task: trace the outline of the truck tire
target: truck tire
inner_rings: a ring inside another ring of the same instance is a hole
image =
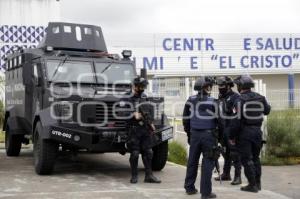
[[[41,138],[40,134],[42,131],[42,126],[40,122],[38,122],[35,129],[34,134],[34,142],[33,140],[34,146],[33,145],[34,154],[34,158],[35,170],[38,175],[48,175],[52,173],[54,168],[56,158],[58,151],[58,144],[50,140],[45,140]]]
[[[19,156],[21,150],[22,142],[22,135],[11,135],[9,126],[6,127],[5,136],[5,143],[6,155],[9,156],[14,157]]]
[[[168,142],[166,141],[167,142],[162,142],[162,143],[154,147],[153,150],[152,168],[155,171],[161,171],[165,166],[167,161],[168,155]]]

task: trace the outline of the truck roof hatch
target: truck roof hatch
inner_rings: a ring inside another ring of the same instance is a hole
[[[80,24],[69,23],[55,22],[50,22],[46,30],[46,35],[37,48],[47,49],[51,48],[55,50],[65,50],[82,51],[103,52],[107,52],[107,50],[101,27],[97,26]]]

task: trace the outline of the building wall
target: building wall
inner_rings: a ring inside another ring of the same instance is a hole
[[[5,63],[3,59],[7,54],[12,52],[16,47],[29,48],[34,47],[41,41],[45,34],[45,28],[49,21],[60,21],[60,5],[59,1],[51,0],[1,0],[0,3],[0,68],[3,69]]]
[[[266,84],[266,89],[269,90],[280,90],[287,89],[288,87],[288,76],[286,74],[283,74],[279,75],[253,75],[251,76],[255,79],[261,79],[264,81],[262,82]]]
[[[273,110],[280,109],[284,109],[289,107],[289,92],[288,79],[288,75],[286,74],[268,74],[264,75],[250,75],[256,80],[262,80],[262,83],[266,85],[266,96],[273,108]],[[300,108],[300,74],[295,74],[295,80],[294,101],[294,107],[296,108]],[[235,78],[237,76],[231,76]]]
[[[266,84],[266,96],[273,108],[273,110],[280,109],[284,109],[289,108],[289,92],[288,79],[288,75],[286,74],[271,74],[267,75],[250,75],[256,80],[262,80],[263,83]],[[295,80],[294,101],[294,107],[296,108],[300,108],[300,74],[295,74]]]
[[[295,74],[295,89],[300,90],[300,74]]]

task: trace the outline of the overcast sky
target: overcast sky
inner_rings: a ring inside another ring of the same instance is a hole
[[[106,32],[116,32],[157,33],[253,33],[300,33],[300,0],[83,0],[61,0],[61,16],[63,21],[76,22],[100,25]]]

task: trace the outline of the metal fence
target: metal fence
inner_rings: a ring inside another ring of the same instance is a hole
[[[163,96],[165,99],[165,111],[168,116],[173,117],[181,117],[184,105],[187,99],[191,95],[196,94],[193,89],[195,78],[158,78],[150,80],[150,84],[147,91],[154,95],[159,96]],[[282,90],[266,90],[266,85],[260,80],[255,80],[257,85],[254,90],[260,93],[265,96],[272,107],[272,110],[282,110],[290,108],[296,109],[300,109],[300,89],[294,90],[292,98],[291,93],[288,89]],[[213,86],[212,96],[217,98],[218,95],[217,86]]]
[[[157,96],[163,96],[165,99],[165,112],[170,120],[171,124],[174,128],[174,139],[180,143],[188,149],[186,134],[183,130],[182,123],[181,119],[184,105],[187,99],[190,95],[197,94],[193,91],[193,87],[195,82],[195,78],[190,78],[185,77],[181,78],[160,78],[149,80],[150,84],[148,88],[148,92],[152,93]],[[290,108],[295,109],[295,111],[299,111],[300,116],[300,90],[294,90],[292,99],[291,96],[291,92],[288,90],[266,90],[266,85],[260,80],[255,80],[256,86],[254,90],[264,95],[272,107],[272,111],[280,110],[284,110]],[[268,134],[267,127],[267,119],[265,118],[262,128],[263,133],[263,137],[265,140]],[[217,98],[218,94],[217,86],[214,86],[212,92],[212,96]],[[263,155],[265,152],[265,146],[262,151]]]

